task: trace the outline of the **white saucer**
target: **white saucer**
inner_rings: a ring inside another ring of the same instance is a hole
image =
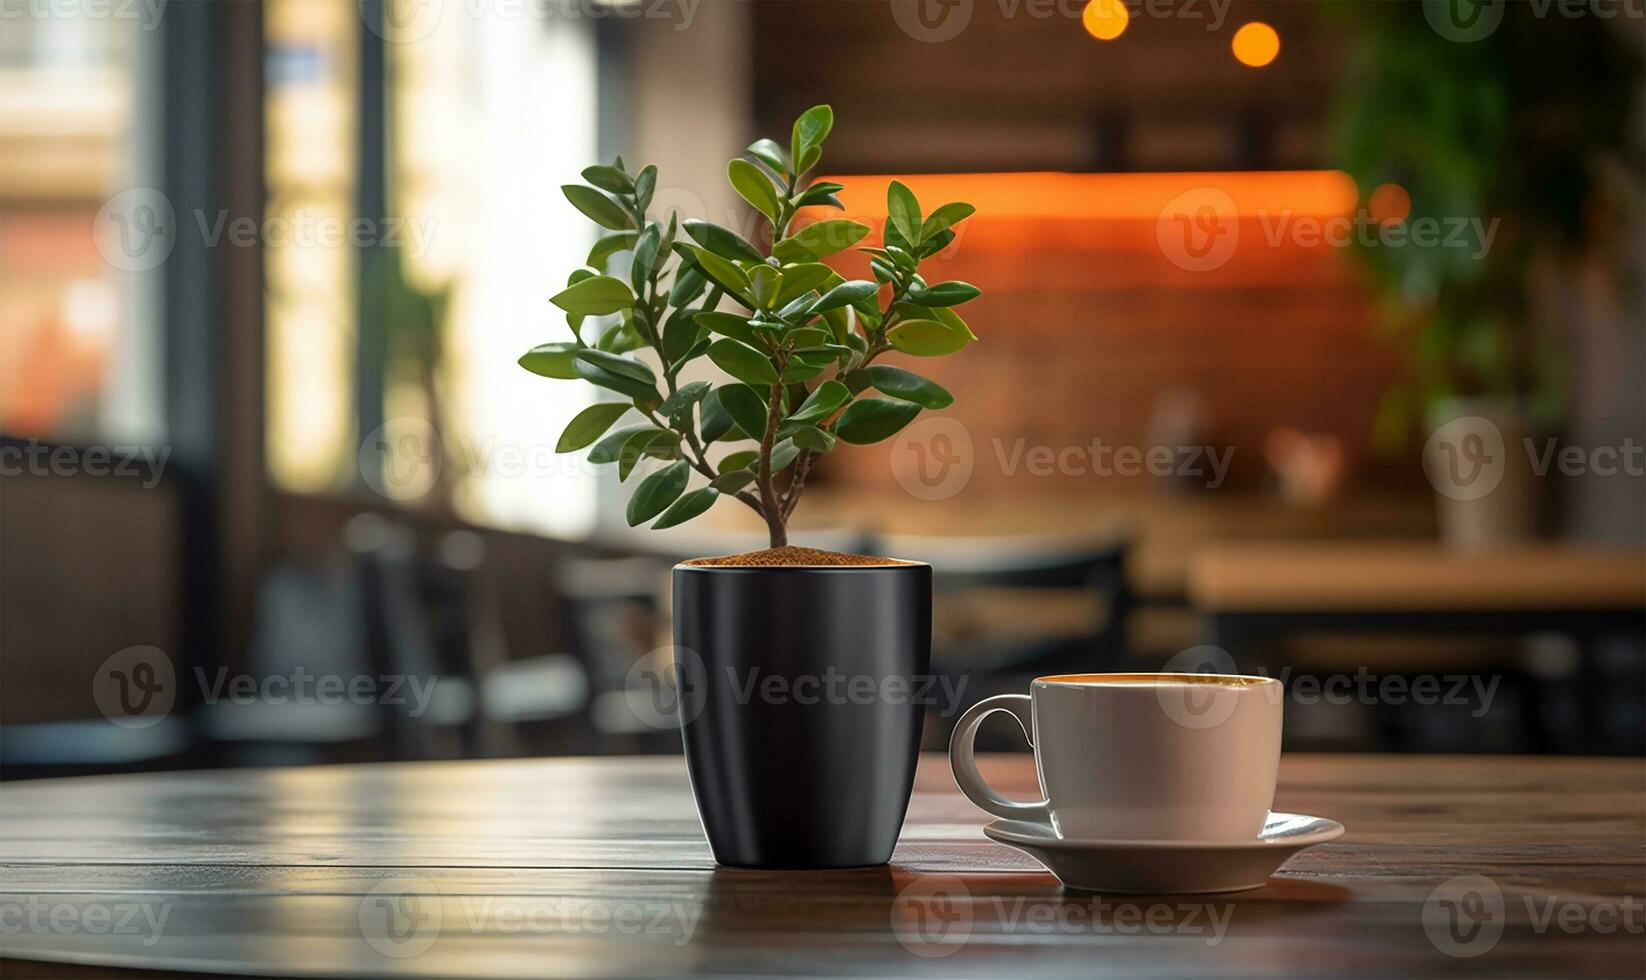
[[[1047,825],[1013,820],[995,820],[983,828],[986,837],[1024,851],[1046,866],[1066,887],[1114,893],[1189,894],[1236,891],[1259,887],[1293,855],[1305,848],[1335,839],[1344,833],[1344,827],[1334,820],[1297,814],[1271,813],[1259,837],[1251,841],[1085,840],[1061,838]]]

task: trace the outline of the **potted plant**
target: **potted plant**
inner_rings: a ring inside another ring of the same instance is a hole
[[[1470,548],[1513,543],[1536,531],[1538,502],[1526,441],[1560,432],[1571,413],[1570,332],[1552,329],[1571,312],[1551,313],[1549,296],[1558,282],[1587,278],[1616,254],[1600,221],[1609,173],[1623,173],[1639,62],[1610,23],[1597,18],[1549,23],[1524,5],[1510,4],[1476,38],[1460,40],[1436,27],[1441,5],[1347,4],[1327,8],[1350,20],[1357,31],[1346,77],[1335,98],[1336,160],[1370,196],[1372,218],[1417,229],[1424,221],[1448,231],[1443,241],[1392,247],[1380,243],[1357,250],[1383,299],[1388,333],[1409,352],[1409,371],[1387,393],[1376,424],[1376,442],[1393,449],[1418,425],[1431,434],[1423,462],[1434,486],[1443,541]],[[1490,461],[1491,486],[1470,479]],[[1379,208],[1380,193],[1397,205]],[[1468,234],[1453,234],[1472,218]]]
[[[625,511],[630,526],[672,527],[697,517],[728,496],[758,514],[769,531],[769,550],[682,563],[674,569],[674,634],[685,753],[699,811],[717,861],[737,866],[838,867],[885,863],[892,852],[911,790],[922,720],[917,684],[929,667],[931,570],[924,564],[790,547],[786,527],[814,466],[842,443],[871,444],[890,438],[925,409],[944,409],[953,399],[942,387],[908,370],[878,363],[882,355],[942,356],[958,352],[977,338],[953,308],[980,294],[964,282],[928,282],[919,267],[953,240],[952,226],[974,212],[970,204],[948,203],[924,216],[915,195],[899,181],[890,184],[882,243],[859,246],[872,229],[854,220],[811,216],[842,208],[839,183],[809,180],[833,124],[832,109],[820,104],[797,118],[787,147],[763,138],[727,166],[730,183],[760,217],[754,240],[716,223],[650,215],[656,167],[592,166],[564,192],[572,204],[606,231],[552,302],[566,312],[573,338],[531,349],[520,362],[538,375],[589,382],[618,396],[581,411],[563,431],[556,448],[616,466],[620,480],[637,479]],[[848,280],[820,260],[855,246],[869,254],[872,280]],[[723,382],[682,379],[706,361],[728,376]],[[627,275],[609,272],[626,255]]]

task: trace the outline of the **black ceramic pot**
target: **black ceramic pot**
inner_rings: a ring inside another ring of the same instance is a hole
[[[673,616],[685,756],[700,815],[717,861],[730,866],[781,868],[837,868],[887,863],[901,828],[914,779],[929,673],[932,569],[926,564],[837,567],[762,567],[676,566],[673,575]]]

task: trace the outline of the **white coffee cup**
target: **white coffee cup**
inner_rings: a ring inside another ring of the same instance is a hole
[[[1268,678],[1224,674],[1059,674],[1033,680],[1030,695],[1002,695],[979,702],[961,715],[950,743],[950,763],[959,788],[975,805],[999,817],[1049,824],[1061,838],[1107,840],[1243,841],[1256,839],[1273,803],[1280,753],[1283,705],[1281,682]],[[1011,801],[989,786],[977,770],[972,747],[980,722],[998,710],[1014,715],[1032,744],[1043,800],[1032,802]]]

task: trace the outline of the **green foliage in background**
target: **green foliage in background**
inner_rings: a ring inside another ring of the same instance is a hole
[[[953,401],[947,390],[913,372],[873,362],[890,351],[925,358],[956,353],[977,338],[953,308],[979,296],[978,288],[959,281],[930,282],[920,274],[921,263],[954,241],[953,227],[974,212],[969,204],[949,202],[926,214],[912,192],[898,181],[890,185],[883,242],[877,247],[859,246],[871,228],[839,217],[793,227],[802,208],[842,209],[837,182],[807,181],[833,125],[832,108],[820,104],[796,119],[788,146],[763,138],[727,166],[730,185],[761,217],[760,245],[731,229],[705,221],[647,218],[658,176],[655,166],[631,173],[622,162],[583,170],[584,184],[563,187],[568,200],[605,232],[552,302],[566,312],[573,339],[536,346],[519,360],[526,369],[545,377],[580,380],[608,390],[622,399],[593,405],[571,421],[556,445],[560,453],[588,449],[590,461],[613,464],[626,482],[646,458],[662,461],[639,479],[626,508],[629,525],[675,526],[705,513],[721,496],[731,495],[761,515],[774,547],[786,544],[786,526],[816,461],[843,443],[868,444],[890,438],[925,409],[941,409]],[[820,259],[855,246],[869,254],[873,280],[846,280]],[[682,373],[708,360],[731,380],[681,382]],[[626,276],[606,272],[622,254],[628,257]],[[730,450],[711,462],[709,449],[720,442]]]
[[[1356,29],[1350,64],[1333,106],[1336,159],[1365,193],[1388,182],[1407,190],[1412,204],[1408,227],[1421,219],[1501,221],[1490,248],[1375,244],[1358,250],[1386,299],[1386,327],[1410,355],[1410,375],[1388,393],[1378,424],[1379,444],[1401,444],[1427,408],[1454,397],[1486,397],[1514,402],[1540,428],[1557,427],[1566,412],[1568,362],[1558,337],[1537,329],[1529,303],[1534,264],[1551,259],[1555,265],[1594,245],[1593,205],[1606,168],[1631,169],[1639,186],[1638,160],[1623,165],[1630,126],[1629,100],[1639,95],[1640,55],[1623,43],[1630,26],[1623,19],[1538,17],[1530,4],[1508,3],[1501,23],[1486,37],[1468,43],[1445,39],[1426,19],[1423,4],[1343,2],[1327,7]]]

